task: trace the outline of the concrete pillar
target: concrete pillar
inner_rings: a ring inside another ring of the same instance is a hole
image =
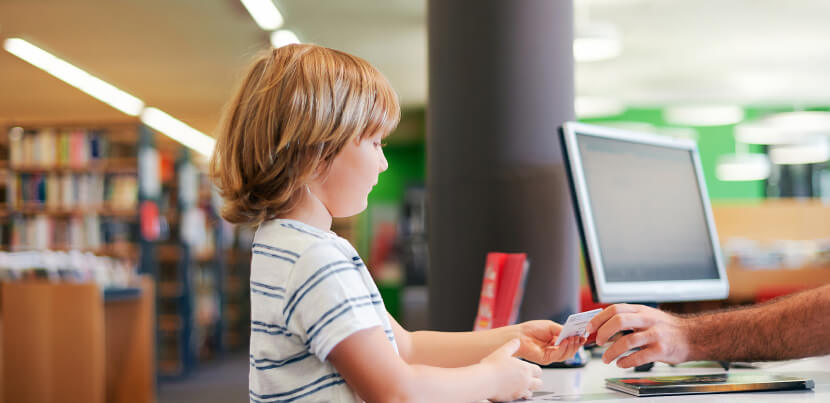
[[[428,6],[429,62],[429,92],[427,122],[428,229],[430,257],[428,278],[431,328],[438,330],[471,330],[476,312],[487,251],[527,252],[531,261],[520,320],[550,318],[559,321],[577,309],[578,281],[578,238],[558,138],[558,126],[574,117],[573,28],[572,0],[430,0]]]

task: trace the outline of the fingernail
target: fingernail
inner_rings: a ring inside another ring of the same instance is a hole
[[[589,322],[586,326],[585,331],[586,329],[586,333],[590,335],[592,332],[593,334],[593,325],[590,323]]]

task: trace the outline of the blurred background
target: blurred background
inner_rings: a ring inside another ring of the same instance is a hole
[[[424,0],[265,0],[273,8],[256,9],[253,1],[71,0],[1,0],[0,5],[0,172],[0,241],[2,401],[48,401],[71,393],[82,401],[245,401],[247,383],[249,322],[248,276],[253,229],[226,224],[217,214],[221,202],[206,175],[206,163],[222,110],[251,58],[262,49],[295,41],[328,46],[364,58],[386,75],[401,97],[402,121],[385,149],[389,167],[370,196],[368,209],[356,217],[335,220],[333,231],[350,240],[368,263],[389,311],[411,330],[427,327],[428,233],[426,226],[427,4]],[[830,282],[830,40],[830,3],[818,0],[771,1],[573,0],[575,109],[578,121],[697,140],[731,285],[730,299],[683,309],[750,303]],[[582,308],[594,305],[583,279]],[[77,379],[61,379],[59,369],[74,368]],[[44,380],[24,376],[27,370],[43,374]],[[68,334],[81,341],[66,345]]]

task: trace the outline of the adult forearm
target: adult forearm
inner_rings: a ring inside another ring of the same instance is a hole
[[[690,351],[690,360],[710,359],[715,360],[748,361],[779,360],[805,357],[830,353],[830,285],[750,308],[687,317],[683,325],[688,327],[687,331]]]
[[[411,333],[412,364],[419,364],[450,368],[473,365],[511,339],[519,337],[521,333],[517,326],[508,326],[490,330],[471,332],[448,332],[418,331]]]

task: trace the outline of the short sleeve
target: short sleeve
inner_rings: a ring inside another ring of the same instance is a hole
[[[303,338],[307,349],[322,361],[326,359],[331,350],[340,342],[357,331],[383,325],[378,312],[378,305],[384,306],[380,295],[368,289],[362,279],[362,270],[366,270],[362,263],[344,255],[336,246],[328,243],[318,243],[302,253],[292,269],[284,311],[287,327]]]

